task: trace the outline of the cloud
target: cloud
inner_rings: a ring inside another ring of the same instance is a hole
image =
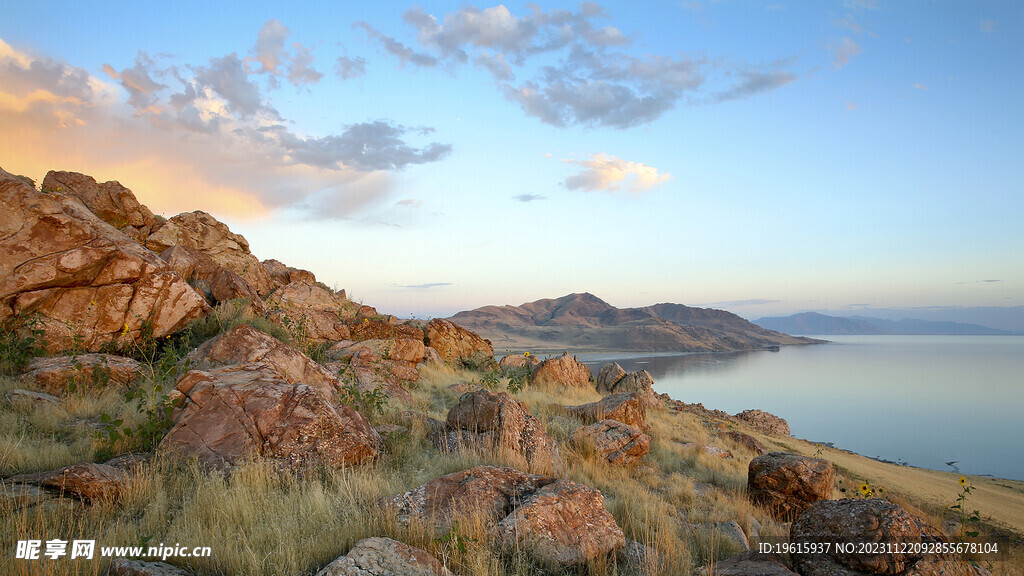
[[[716,89],[728,99],[746,97],[781,86],[795,79],[795,74],[774,67],[757,68],[741,62],[733,67],[750,70],[743,74],[730,73],[722,63],[683,54],[629,54],[623,51],[634,41],[616,27],[604,22],[610,17],[596,3],[582,3],[577,10],[544,10],[532,4],[528,13],[517,17],[504,4],[484,9],[469,5],[437,17],[416,6],[402,16],[414,32],[416,49],[361,22],[354,23],[387,52],[395,56],[402,67],[408,64],[424,67],[455,67],[472,62],[490,72],[501,95],[519,106],[525,114],[553,126],[566,127],[574,125],[601,126],[622,129],[653,122],[690,95],[696,95],[712,74],[724,86]]]
[[[366,72],[366,60],[362,58],[350,58],[345,56],[337,58],[336,73],[338,77],[344,80],[365,76]]]
[[[929,86],[918,83],[914,83],[913,87],[918,90],[926,91],[931,90]]]
[[[313,57],[310,49],[297,42],[292,44],[292,51],[287,50],[286,43],[290,30],[277,19],[267,20],[258,34],[256,44],[250,51],[251,57],[246,61],[259,63],[259,68],[252,70],[252,73],[269,75],[272,86],[277,86],[279,78],[284,78],[296,86],[317,83],[324,75],[313,68]]]
[[[566,159],[562,162],[583,167],[580,172],[567,178],[563,184],[571,190],[616,192],[624,190],[633,193],[643,192],[659,186],[670,178],[670,174],[660,174],[657,168],[642,163],[626,161],[604,153],[592,155],[592,160],[585,161]]]
[[[546,199],[546,196],[535,194],[519,194],[521,195],[512,196],[515,200],[526,203],[534,201]]]
[[[831,51],[833,56],[832,61],[836,69],[840,69],[846,65],[855,56],[861,53],[862,49],[860,45],[849,37],[844,36],[838,43],[832,46]]]
[[[858,110],[858,106],[856,103],[852,102],[847,102],[845,105],[845,109],[849,111],[854,111]]]
[[[455,285],[450,282],[437,282],[435,283],[429,283],[413,285],[395,285],[399,288],[419,290],[426,290],[438,287],[449,286]]]
[[[993,32],[997,29],[998,25],[998,21],[994,19],[982,19],[979,24],[979,27],[982,32],[988,33]]]
[[[391,174],[409,165],[439,161],[449,154],[452,146],[430,141],[414,144],[432,132],[430,127],[408,128],[386,120],[353,123],[336,134],[316,135],[300,134],[282,117],[253,79],[262,72],[247,72],[244,61],[235,54],[212,58],[204,65],[157,63],[140,51],[133,66],[119,72],[107,65],[101,78],[74,65],[18,51],[0,40],[0,123],[10,137],[0,140],[0,156],[7,168],[39,178],[50,169],[82,171],[102,180],[118,178],[157,213],[202,209],[227,217],[258,217],[272,210],[293,209],[325,217],[344,217],[371,209],[394,191]],[[268,47],[259,66],[282,70]],[[289,70],[303,70],[291,64]]]

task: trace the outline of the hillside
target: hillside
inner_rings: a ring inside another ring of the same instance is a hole
[[[795,334],[836,335],[1007,335],[1011,332],[973,324],[921,320],[908,318],[897,321],[862,316],[842,317],[831,316],[813,312],[806,312],[783,317],[764,317],[753,322],[766,329]]]
[[[665,303],[639,308],[617,308],[589,293],[567,295],[554,299],[544,299],[519,305],[487,306],[455,314],[451,320],[491,340],[496,349],[550,349],[571,348],[576,350],[640,352],[720,352],[757,349],[785,345],[810,344],[819,342],[811,339],[794,337],[757,326],[734,314],[720,310],[688,307],[680,304]]]

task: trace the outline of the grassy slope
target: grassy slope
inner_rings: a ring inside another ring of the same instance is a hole
[[[514,455],[478,453],[439,456],[426,439],[426,431],[414,427],[408,434],[387,437],[387,453],[372,465],[344,470],[316,470],[301,476],[279,474],[258,461],[236,472],[229,480],[188,465],[156,459],[153,466],[140,470],[120,502],[102,502],[88,506],[36,506],[18,511],[0,510],[0,574],[103,574],[105,561],[25,561],[13,559],[14,542],[23,538],[97,539],[98,545],[173,544],[213,546],[212,558],[174,561],[204,574],[286,575],[311,574],[365,536],[386,535],[428,549],[461,574],[502,575],[536,574],[538,569],[522,558],[495,556],[487,530],[477,519],[467,518],[459,526],[459,537],[467,550],[460,551],[451,538],[437,538],[423,527],[402,527],[375,509],[377,499],[407,490],[435,478],[482,462],[522,466]],[[736,520],[749,534],[755,520],[762,524],[762,540],[783,541],[787,532],[744,498],[747,462],[754,455],[733,443],[713,438],[719,424],[693,414],[659,410],[649,413],[653,448],[638,467],[615,469],[574,450],[566,439],[580,422],[563,414],[559,407],[598,399],[594,390],[528,389],[518,395],[560,444],[566,463],[564,475],[602,490],[607,506],[629,537],[657,548],[663,565],[660,574],[689,574],[702,565],[740,551],[718,535],[692,527],[708,521]],[[137,412],[113,390],[68,396],[60,409],[0,401],[0,475],[43,470],[88,459],[101,444],[89,424],[105,412],[138,422]],[[886,488],[888,496],[932,516],[930,521],[940,525],[942,509],[952,503],[959,488],[953,475],[890,465],[825,447],[823,455],[837,464],[851,481],[866,481]],[[411,408],[442,419],[459,396],[450,386],[480,378],[480,374],[437,368],[424,370],[411,405],[392,404],[373,422],[404,424],[397,412]],[[1024,526],[1024,484],[971,477],[977,489],[969,504],[994,524],[1020,532]],[[818,447],[798,440],[772,437],[741,427],[770,446],[814,455]],[[995,574],[1024,575],[1024,558],[1018,553],[1001,556]],[[682,445],[686,442],[713,443],[731,450],[736,458],[723,460]],[[625,574],[614,567],[596,566],[590,572],[596,574]],[[11,379],[0,379],[0,393],[17,386]],[[700,496],[708,483],[716,487]],[[994,538],[990,530],[981,540]]]

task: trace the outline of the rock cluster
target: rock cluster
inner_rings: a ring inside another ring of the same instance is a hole
[[[595,381],[595,386],[598,392],[607,393],[637,393],[653,395],[654,380],[646,370],[640,370],[629,374],[617,363],[613,362],[605,365],[600,371]]]
[[[432,319],[425,328],[425,344],[435,349],[443,360],[450,363],[471,361],[475,358],[488,358],[493,362],[494,351],[491,343],[475,333],[465,329],[447,320],[439,319]]]
[[[784,419],[758,409],[746,410],[736,415],[736,418],[745,422],[754,427],[769,433],[788,437],[791,433],[788,424]]]

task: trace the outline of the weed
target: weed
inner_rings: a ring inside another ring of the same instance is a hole
[[[13,376],[19,375],[33,358],[44,354],[46,348],[45,333],[42,323],[36,315],[15,317],[0,325],[0,375]]]
[[[960,476],[959,481],[961,488],[955,504],[950,507],[957,514],[960,525],[960,539],[965,541],[965,537],[969,537],[973,538],[979,536],[979,531],[975,530],[967,530],[967,523],[972,523],[976,525],[980,522],[980,514],[978,510],[974,510],[968,514],[967,507],[968,496],[972,493],[974,486],[968,482],[964,476]]]

